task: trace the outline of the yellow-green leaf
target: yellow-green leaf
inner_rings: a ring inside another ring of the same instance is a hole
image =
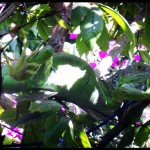
[[[86,134],[84,130],[83,129],[80,133],[80,136],[81,142],[84,148],[91,148],[91,145]]]
[[[61,19],[59,18],[55,15],[54,17],[61,27],[62,26],[64,28],[71,30],[72,30],[72,27],[70,26],[65,22]]]
[[[100,3],[97,5],[104,10],[113,17],[115,21],[119,24],[122,29],[126,34],[127,36],[130,40],[131,45],[131,49],[129,50],[133,50],[135,45],[135,37],[131,30],[131,29],[128,23],[122,15],[121,15],[113,9],[107,6]],[[133,56],[133,53],[132,54]]]

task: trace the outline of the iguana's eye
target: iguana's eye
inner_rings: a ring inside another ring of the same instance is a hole
[[[140,63],[137,64],[133,67],[138,71],[144,70],[144,65]]]

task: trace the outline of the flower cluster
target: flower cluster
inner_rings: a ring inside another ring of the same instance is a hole
[[[98,53],[100,60],[102,60],[107,57],[110,56],[109,54],[112,49],[117,45],[116,41],[110,41],[109,44],[109,50],[108,48],[107,52],[105,52],[101,50],[98,52]],[[115,57],[112,61],[111,68],[119,67],[120,65],[120,57],[119,56]],[[134,59],[136,62],[140,62],[141,58],[139,54],[135,54],[137,55],[134,55]],[[96,68],[97,64],[96,62],[90,62],[89,64],[92,68]],[[123,66],[126,66],[127,65],[128,59],[125,59],[122,63]]]
[[[13,143],[16,143],[17,144],[21,143],[22,137],[22,135],[23,129],[19,128],[11,128],[11,126],[3,122],[3,123],[0,124],[4,127],[3,130],[3,131],[1,135],[6,137],[10,139],[9,140]]]

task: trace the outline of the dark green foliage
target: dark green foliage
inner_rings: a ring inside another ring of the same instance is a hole
[[[150,125],[148,125],[146,126],[138,127],[135,137],[134,144],[135,144],[140,147],[142,147],[147,140],[149,139],[150,131]]]
[[[0,116],[0,120],[2,120],[9,124],[13,124],[16,118],[16,114],[17,115],[15,111],[15,109],[7,109],[9,110],[5,110]]]
[[[121,139],[121,140],[118,145],[119,148],[124,148],[132,143],[134,138],[134,134],[135,128],[133,127],[131,127],[126,131]]]
[[[18,25],[22,28],[15,33],[16,37],[7,46],[7,42],[1,42],[1,47],[6,47],[7,52],[12,52],[17,56],[21,54],[23,49],[23,40],[24,38],[23,31],[25,31],[27,38],[27,47],[33,51],[37,49],[51,37],[51,32],[54,27],[59,24],[61,25],[61,27],[68,25],[70,33],[79,27],[80,32],[75,42],[77,50],[80,56],[84,55],[88,56],[88,54],[100,49],[106,52],[109,48],[109,41],[112,40],[118,41],[124,34],[127,36],[128,42],[120,49],[121,57],[133,58],[135,51],[140,54],[142,61],[149,64],[150,60],[149,52],[150,46],[150,3],[143,3],[105,2],[100,3],[96,2],[96,4],[74,4],[74,5],[71,11],[71,17],[68,17],[70,24],[65,24],[65,22],[59,23],[59,20],[62,19],[60,12],[53,12],[53,8],[50,7],[49,3],[43,3],[25,8],[27,11],[22,11],[20,7],[4,21],[0,23],[0,31],[1,39],[3,34],[8,33]],[[89,148],[96,145],[100,140],[95,139],[94,132],[87,136],[86,132],[90,127],[94,127],[100,123],[91,118],[88,114],[82,113],[78,115],[70,111],[65,107],[66,103],[61,103],[48,99],[42,99],[38,100],[31,96],[30,100],[26,100],[19,101],[16,109],[12,109],[4,110],[0,115],[0,120],[4,121],[14,127],[21,127],[24,129],[22,143],[25,144],[29,142],[34,143],[42,142],[42,147],[47,148],[56,148],[60,147],[65,148]],[[123,136],[114,144],[112,139],[108,145],[127,148],[133,144],[140,147],[144,147],[144,143],[149,139],[150,131],[149,121],[136,127],[136,122],[141,122],[141,116],[147,104],[141,107],[140,103],[135,104],[131,106],[131,112],[128,118],[130,121],[130,125],[122,132]],[[96,135],[102,137],[110,130],[109,124],[105,125],[97,131],[103,131],[103,135]],[[140,26],[135,33],[131,30],[130,25],[134,22]],[[6,137],[3,144],[3,137],[1,137],[1,146],[4,144],[11,144],[12,142]],[[39,78],[44,78],[45,83],[45,79],[43,75],[42,68],[36,83],[41,83]],[[139,46],[144,45],[148,48],[143,51]],[[117,120],[112,123],[113,127],[121,120]],[[84,93],[87,97],[92,93]],[[65,108],[64,112],[61,111],[61,107]],[[78,89],[79,80],[76,85]],[[64,140],[59,143],[60,138]],[[39,62],[38,55],[36,62]],[[44,59],[39,63],[43,63],[45,59]],[[112,24],[109,30],[108,26]],[[112,93],[107,92],[110,96]],[[112,34],[110,30],[114,30]],[[137,50],[133,50],[136,46]],[[145,21],[142,20],[145,16]],[[46,58],[49,58],[48,54]]]

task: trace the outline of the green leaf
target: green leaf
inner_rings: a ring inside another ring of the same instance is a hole
[[[49,37],[50,33],[50,29],[47,25],[43,20],[38,20],[37,25],[37,27],[39,34],[43,40],[47,40]]]
[[[22,100],[18,102],[17,107],[17,112],[21,114],[24,114],[29,112],[29,108],[31,101],[27,100]]]
[[[81,38],[83,38],[83,40],[87,46],[88,46],[91,51],[92,51],[95,46],[96,44],[97,46],[96,42],[98,35],[100,35],[103,30],[103,24],[104,24],[103,22],[101,9],[100,9],[97,7],[92,7],[88,12],[88,13],[83,22],[81,23],[80,28],[81,32],[80,35],[81,33]]]
[[[81,56],[85,53],[87,56],[90,50],[91,50],[86,43],[81,35],[78,35],[77,39],[76,40],[76,46],[80,56]]]
[[[57,102],[53,101],[34,101],[36,102],[31,102],[30,108],[29,109],[32,113],[35,112],[44,112],[52,110],[50,111],[54,112],[58,112],[60,109],[60,108],[62,105]]]
[[[40,6],[36,9],[38,10],[42,11],[40,10],[48,12],[50,11],[50,6],[49,8],[48,4],[40,4]]]
[[[102,51],[107,51],[109,47],[109,34],[105,24],[104,25],[103,30],[100,36],[97,40],[96,42]]]
[[[25,25],[22,29],[28,32],[29,32],[29,31],[32,27],[32,26],[36,27],[37,26],[36,22],[32,22],[30,23],[29,21],[29,23]],[[20,34],[20,31],[19,32]]]
[[[63,22],[65,21],[61,19],[55,15],[54,17],[60,26],[61,26],[66,29],[72,30],[72,27],[70,26],[65,22]]]
[[[128,23],[124,18],[123,16],[118,13],[113,9],[105,5],[99,3],[98,6],[104,10],[113,17],[115,21],[119,24],[122,29],[126,34],[127,36],[130,40],[131,45],[131,49],[130,49],[131,51],[132,57],[134,53],[133,52],[135,45],[135,37],[131,30],[131,29]]]
[[[5,110],[0,116],[0,120],[2,120],[8,124],[10,124],[14,123],[14,122],[16,118],[16,113],[15,109],[7,109],[9,110]]]
[[[17,17],[17,25],[21,25],[19,26],[26,24],[27,22],[27,14],[25,13],[21,14],[20,12]]]
[[[53,17],[55,16],[53,16],[44,18],[43,19],[47,25],[52,26],[52,27],[57,25],[57,22],[55,18]]]
[[[130,145],[132,142],[134,138],[134,129],[132,126],[124,135],[121,139],[121,140],[118,145],[118,148],[124,148],[122,147],[126,148],[125,147]]]
[[[36,14],[38,16],[40,16],[41,12],[46,12],[50,12],[51,9],[50,8],[48,5],[49,4],[36,4],[38,5],[34,5],[34,6],[29,8],[28,10],[31,12],[32,12],[31,15],[32,13]],[[44,15],[46,13],[42,14]]]
[[[43,8],[38,10],[40,10],[39,14],[38,18],[39,16],[39,18],[44,16],[45,15],[47,15],[46,17],[42,18],[43,21],[49,26],[54,26],[58,24],[55,18],[56,14],[55,16],[53,15],[49,15],[49,18],[48,15],[47,14],[48,14],[52,13],[50,11],[50,9],[48,5],[44,5],[46,6],[40,8]],[[48,8],[47,9],[47,7],[48,7]],[[46,9],[45,10],[45,8],[46,8]]]
[[[102,17],[105,22],[105,23],[109,24],[109,22],[110,22],[108,18],[107,13],[102,11]]]
[[[147,39],[145,35],[142,35],[141,40],[142,43],[149,49],[150,49],[150,44],[149,39]]]
[[[150,128],[147,126],[141,126],[143,127],[139,127],[139,129],[135,137],[134,144],[135,144],[140,147],[141,147],[145,144],[143,143],[146,142],[149,138],[150,132]]]
[[[146,63],[150,64],[150,56],[148,52],[149,51],[139,51],[140,54],[142,58]]]
[[[132,122],[136,122],[139,121],[144,109],[146,108],[144,107],[148,107],[147,106],[146,102],[144,106],[143,104],[142,107],[140,102],[135,104],[134,104],[131,109],[130,112],[130,116],[129,117],[131,121],[132,119]]]
[[[80,24],[84,19],[87,14],[87,13],[89,9],[90,8],[80,5],[78,5],[78,6],[72,9],[71,16],[71,25],[74,27],[76,27],[80,25]]]
[[[0,105],[0,116],[4,111],[4,110]]]
[[[73,123],[70,119],[69,124],[69,130],[66,130],[66,131],[63,138],[63,145],[61,146],[66,147],[66,143],[68,146],[67,148],[71,147],[70,148],[76,147],[78,148],[80,147],[87,148],[91,148],[91,146],[88,138],[82,126],[80,126],[74,122]],[[69,144],[71,143],[72,145]]]
[[[14,140],[9,137],[5,136],[3,143],[3,145],[8,145],[12,144],[13,141]]]
[[[87,124],[91,126],[93,126],[91,125],[95,126],[95,120],[90,116],[89,115],[89,114],[82,113],[78,115],[74,114],[73,112],[69,112],[68,115],[72,120],[72,121],[77,123],[79,125],[87,125]]]
[[[8,27],[7,20],[6,20],[1,23],[0,24],[0,35],[4,34],[8,32]]]
[[[84,130],[82,128],[82,132],[81,130],[79,137],[80,135],[80,139],[82,144],[84,148],[91,148],[91,145],[86,134]]]
[[[45,118],[41,118],[43,119],[35,120],[34,120],[28,124],[26,124],[24,129],[23,136],[22,144],[28,143],[30,141],[32,143],[39,142],[43,141],[44,133],[45,129],[44,131],[44,122]]]
[[[66,117],[61,117],[59,120],[51,124],[51,122],[47,128],[46,127],[44,138],[44,146],[46,147],[57,148],[57,143],[58,139],[62,137],[63,132],[67,129],[68,125],[68,123],[70,119]]]
[[[76,141],[75,142],[75,138],[74,134],[70,133],[72,132],[70,131],[74,129],[70,128],[71,129],[68,128],[65,133],[63,139],[62,148],[78,148],[79,147]]]
[[[84,130],[82,126],[80,126],[77,124],[73,123],[72,129],[70,126],[70,129],[72,137],[76,142],[76,144],[77,142],[80,148],[82,146],[84,148],[91,148],[91,145],[87,136],[87,135]]]
[[[52,114],[51,111],[46,111],[48,112],[44,112],[40,113],[41,112],[27,113],[25,114],[14,122],[12,126],[15,127],[22,124],[26,124],[33,121],[43,118],[45,118],[51,115]]]
[[[27,24],[27,14],[26,13],[22,13],[18,11],[16,11],[16,12],[11,15],[13,16],[10,16],[10,18],[8,20],[9,23],[13,23],[19,26],[24,25],[26,22]]]

